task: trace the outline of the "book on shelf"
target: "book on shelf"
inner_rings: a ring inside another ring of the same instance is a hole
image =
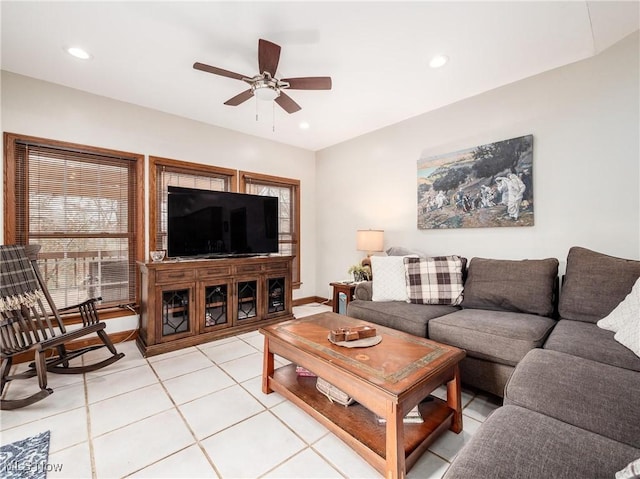
[[[407,413],[403,419],[403,423],[408,424],[416,424],[423,423],[424,420],[419,410],[419,406],[415,406],[412,410]],[[386,418],[381,417],[377,416],[377,420],[378,424],[386,424]]]
[[[307,369],[300,366],[296,366],[296,372],[298,376],[307,377],[317,377],[317,375]]]

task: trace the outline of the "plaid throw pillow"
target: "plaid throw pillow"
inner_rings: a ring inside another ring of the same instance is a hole
[[[419,258],[405,257],[404,262],[408,297],[407,302],[417,304],[458,305],[462,302],[463,284],[462,274],[463,260],[458,256],[438,256],[440,257]]]

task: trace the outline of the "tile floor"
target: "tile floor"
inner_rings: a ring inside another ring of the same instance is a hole
[[[323,426],[276,393],[265,395],[261,392],[262,337],[257,331],[145,359],[131,340],[116,346],[127,355],[123,359],[99,371],[82,375],[49,375],[49,383],[55,392],[51,397],[25,408],[1,413],[1,443],[6,444],[46,430],[51,431],[48,478],[270,478],[381,478],[380,474]],[[499,404],[499,398],[464,390],[464,431],[458,435],[448,431],[435,442],[408,474],[409,479],[440,478],[459,449],[475,432],[482,422]],[[21,395],[35,385],[35,380],[11,383],[6,392]],[[295,316],[300,317],[329,309],[320,304],[294,308]],[[435,394],[441,396],[446,392],[442,387]]]

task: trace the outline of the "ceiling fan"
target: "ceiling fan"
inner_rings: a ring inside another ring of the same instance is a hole
[[[259,39],[258,48],[258,60],[260,73],[251,77],[198,62],[194,63],[193,68],[206,72],[243,81],[249,84],[250,88],[226,101],[224,105],[238,106],[255,95],[258,99],[273,100],[289,114],[298,111],[302,108],[282,90],[288,89],[293,90],[330,90],[332,86],[331,77],[308,77],[277,79],[275,76],[279,62],[281,47],[278,45],[263,39]]]

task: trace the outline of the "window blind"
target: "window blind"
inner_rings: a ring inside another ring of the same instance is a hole
[[[80,302],[90,297],[103,296],[103,306],[135,302],[136,285],[135,242],[136,234],[135,207],[136,167],[134,158],[115,157],[84,151],[54,147],[46,145],[17,142],[15,146],[16,170],[16,239],[19,244],[37,243],[42,246],[39,256],[39,265],[57,306],[62,307]]]

